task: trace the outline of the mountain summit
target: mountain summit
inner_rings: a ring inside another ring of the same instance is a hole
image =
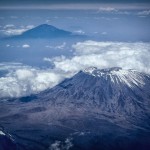
[[[112,84],[116,85],[123,84],[129,87],[130,88],[135,88],[133,87],[138,86],[142,87],[145,84],[143,80],[143,79],[145,76],[146,75],[135,70],[129,69],[130,70],[125,70],[119,67],[108,68],[104,69],[98,69],[94,67],[90,67],[90,68],[85,69],[83,72],[92,76],[101,78]]]
[[[60,38],[73,37],[78,35],[73,35],[72,32],[66,31],[55,27],[51,25],[45,24],[41,24],[43,25],[40,25],[36,27],[26,31],[20,35],[15,36],[15,38],[21,38],[19,39],[26,38],[24,39],[31,38],[42,38],[40,39],[45,38]]]

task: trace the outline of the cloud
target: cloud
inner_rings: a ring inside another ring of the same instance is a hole
[[[18,19],[18,17],[16,16],[10,16],[11,19]]]
[[[62,49],[66,46],[66,42],[62,43],[62,44],[55,47],[55,49]]]
[[[34,68],[30,66],[26,66],[19,63],[1,63],[0,66],[0,72],[8,71],[8,72],[5,76],[1,77],[0,78],[0,96],[1,98],[12,97],[17,97],[24,96],[32,94],[37,93],[44,90],[48,88],[50,88],[56,85],[65,78],[66,75],[60,72],[58,72],[55,70],[47,69],[43,70],[36,68]]]
[[[53,45],[48,45],[44,46],[47,48],[54,49],[64,49],[66,45],[66,42],[64,42],[60,45],[52,46]]]
[[[48,19],[44,22],[48,23],[52,21],[51,20]]]
[[[49,148],[49,150],[69,150],[72,146],[73,148],[73,145],[71,141],[72,141],[72,138],[68,137],[70,138],[66,138],[64,142],[60,141],[55,141],[54,144],[53,142]]]
[[[12,24],[8,24],[3,27],[5,29],[14,27],[14,25]]]
[[[25,44],[21,46],[23,47],[21,48],[29,48],[31,46],[27,44]]]
[[[107,35],[107,32],[103,32],[100,34],[104,35]]]
[[[134,14],[130,11],[118,10],[120,11],[116,11],[116,14],[123,15],[129,15]]]
[[[4,34],[9,36],[14,35],[19,35],[28,30],[33,28],[34,26],[35,25],[30,25],[24,26],[18,27],[20,28],[14,27],[16,26],[12,24],[8,24],[4,26],[3,29],[4,30],[1,30]]]
[[[77,30],[73,32],[76,34],[81,34],[82,35],[86,33],[82,30]]]
[[[44,57],[43,60],[44,61],[51,62],[51,58]]]
[[[28,25],[24,28],[27,29],[31,29],[35,27],[34,25]]]
[[[6,47],[10,47],[9,43],[8,45],[7,43]]]
[[[88,67],[93,66],[100,68],[114,67],[118,66],[127,69],[135,69],[144,72],[150,73],[150,43],[144,43],[140,42],[136,43],[113,42],[102,42],[90,41],[87,41],[83,42],[79,42],[72,46],[74,48],[75,52],[75,56],[71,58],[61,57],[63,56],[54,58],[50,61],[54,63],[56,69],[62,70],[66,72],[76,72],[80,70]]]
[[[60,147],[61,141],[55,141],[55,143],[51,144],[51,145],[49,149],[50,150],[61,150]]]
[[[138,12],[138,15],[141,16],[145,16],[150,15],[150,10],[146,10]]]
[[[16,70],[16,77],[20,80],[26,80],[33,77],[34,75],[34,74],[31,70],[25,69],[18,69],[20,70]]]
[[[8,36],[13,35],[19,35],[25,31],[27,30],[23,29],[6,29],[8,30],[3,30],[3,33],[6,35],[10,35]]]
[[[129,10],[132,10],[133,10],[137,8],[132,8],[130,9],[129,7],[126,9],[125,9],[122,7],[123,8],[119,7],[114,8],[116,7],[101,7],[95,12],[98,13],[111,13],[119,15],[130,15],[135,13]],[[114,18],[109,18],[109,20],[113,19]],[[106,18],[107,20],[107,17],[103,17]]]
[[[98,12],[97,10],[98,14],[100,12],[114,12],[119,11],[115,8],[111,7],[102,7],[98,8]]]

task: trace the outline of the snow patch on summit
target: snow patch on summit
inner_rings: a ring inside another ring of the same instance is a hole
[[[91,75],[95,77],[101,77],[105,79],[106,80],[111,80],[112,83],[116,83],[117,84],[123,83],[127,85],[131,88],[134,86],[141,86],[145,85],[144,79],[142,78],[143,74],[135,70],[129,69],[130,70],[125,70],[119,67],[116,67],[104,69],[98,69],[95,67],[90,67],[86,69],[83,72],[87,74]]]
[[[83,71],[86,73],[91,73],[91,75],[93,71],[97,69],[96,67],[90,67],[88,68],[87,68]]]

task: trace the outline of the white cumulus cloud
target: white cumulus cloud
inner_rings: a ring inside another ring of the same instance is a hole
[[[50,145],[49,150],[69,150],[72,146],[73,148],[72,139],[73,138],[68,137],[70,138],[66,138],[66,139],[64,142],[60,141],[56,141]]]
[[[66,76],[62,73],[58,73],[57,71],[48,69],[43,70],[36,68],[32,68],[34,67],[27,66],[17,63],[1,63],[0,66],[0,72],[7,71],[9,72],[4,76],[0,77],[0,96],[1,98],[10,97],[17,97],[24,96],[32,94],[37,93],[46,89],[54,86],[64,79],[65,77]]]
[[[3,29],[4,30],[1,30],[4,34],[9,36],[14,35],[19,35],[28,30],[34,28],[34,25],[30,25],[17,27],[15,25],[11,24],[8,24],[4,26]]]
[[[12,29],[8,28],[10,29],[2,30],[5,35],[10,35],[8,36],[13,35],[19,35],[25,31],[27,30],[25,29]]]
[[[25,44],[21,46],[23,47],[21,48],[29,48],[31,46],[27,44]]]
[[[86,41],[84,42],[80,42],[73,45],[74,51],[75,49],[75,56],[71,58],[59,57],[53,58],[53,62],[56,68],[60,70],[73,72],[78,71],[87,67],[94,66],[99,68],[116,67],[116,66],[121,67],[127,69],[134,69],[145,72],[150,73],[150,43],[146,43],[140,42],[135,43],[115,42],[102,42],[90,41]]]

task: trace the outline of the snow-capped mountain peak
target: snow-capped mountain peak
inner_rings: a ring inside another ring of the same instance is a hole
[[[106,80],[109,80],[114,83],[118,84],[123,83],[129,86],[130,87],[132,87],[136,85],[137,86],[142,86],[146,83],[144,82],[145,78],[143,78],[143,73],[141,73],[135,70],[130,69],[128,70],[123,69],[119,67],[115,67],[103,69],[98,69],[95,67],[90,67],[82,71],[85,73],[89,75],[91,75],[95,77],[100,77]]]

